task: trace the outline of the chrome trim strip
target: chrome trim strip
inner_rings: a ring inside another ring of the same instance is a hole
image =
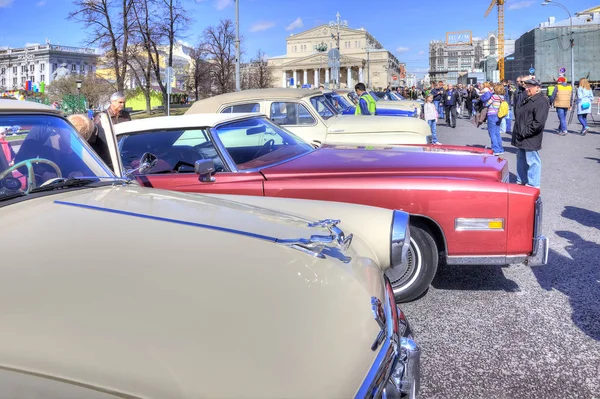
[[[390,248],[390,263],[391,267],[402,267],[407,268],[408,250],[410,246],[410,236],[409,219],[410,217],[408,213],[402,211],[394,210],[393,213],[393,217],[391,229]]]
[[[505,223],[504,218],[455,218],[455,231],[504,231]],[[489,224],[493,222],[502,222],[502,228],[490,228]]]
[[[504,255],[475,256],[446,256],[446,263],[449,265],[506,265],[516,263],[521,263],[527,259],[527,254],[521,255],[512,255],[508,256]]]
[[[308,239],[304,238],[294,239],[282,239],[240,230],[205,224],[138,213],[88,205],[56,200],[54,203],[58,205],[63,205],[92,210],[134,217],[162,222],[173,223],[189,226],[245,236],[270,242],[276,244],[285,245],[289,247],[319,258],[325,258],[324,252],[339,259],[346,264],[348,257],[339,256],[342,254],[331,251],[326,251],[326,249],[336,249],[342,251],[348,248],[351,243],[353,236],[352,234],[345,236],[342,230],[331,224],[329,220],[314,223],[309,223],[307,227],[327,227],[332,235],[328,236],[313,235]],[[333,244],[333,246],[326,245]]]
[[[532,247],[532,252],[531,256],[536,257],[539,245],[539,238],[541,237],[542,229],[543,203],[541,197],[538,197],[535,203],[534,214],[533,240]]]

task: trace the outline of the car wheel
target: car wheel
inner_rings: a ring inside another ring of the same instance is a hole
[[[426,292],[434,277],[437,270],[439,257],[436,242],[428,229],[425,227],[410,225],[411,243],[408,253],[408,265],[405,271],[394,268],[389,269],[386,274],[392,285],[395,296],[397,302],[407,302],[418,298]]]

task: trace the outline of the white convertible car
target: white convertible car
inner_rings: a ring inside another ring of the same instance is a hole
[[[349,398],[416,397],[419,387],[420,353],[401,310],[395,304],[391,286],[382,272],[405,260],[409,242],[408,215],[403,212],[339,203],[285,199],[187,194],[145,188],[114,175],[56,110],[33,103],[0,99],[0,127],[18,126],[25,138],[12,149],[2,141],[0,156],[0,241],[3,245],[0,272],[0,303],[3,311],[0,333],[0,398]],[[151,168],[156,159],[146,154],[140,160],[139,170]]]

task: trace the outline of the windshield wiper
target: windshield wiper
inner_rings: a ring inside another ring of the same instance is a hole
[[[26,193],[21,191],[16,191],[18,192],[13,192],[5,194],[0,194],[0,201],[3,201],[12,199],[28,195]]]
[[[46,191],[50,191],[54,190],[59,189],[84,186],[93,183],[100,182],[100,178],[59,178],[43,186],[38,187],[30,191],[32,193]]]

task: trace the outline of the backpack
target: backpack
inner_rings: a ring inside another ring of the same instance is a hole
[[[500,118],[502,118],[508,115],[509,109],[508,102],[503,100],[500,105],[497,115]]]

